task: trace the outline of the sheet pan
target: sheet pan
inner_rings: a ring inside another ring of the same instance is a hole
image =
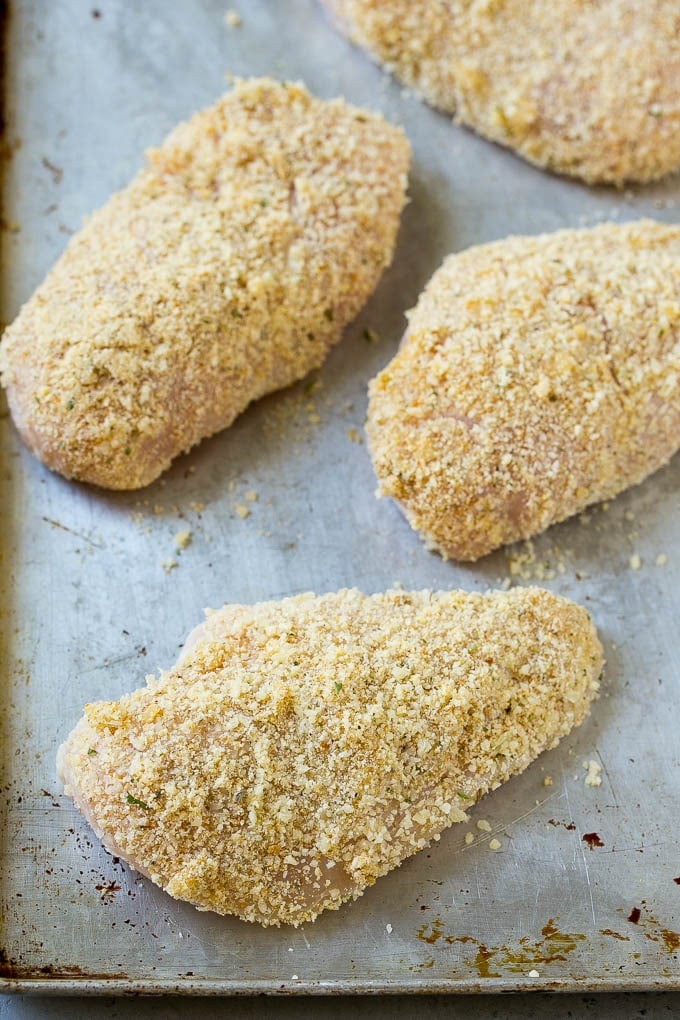
[[[175,122],[214,99],[225,87],[225,73],[303,79],[314,92],[379,108],[407,130],[415,151],[410,194],[394,263],[371,301],[319,374],[252,407],[233,427],[182,459],[157,483],[140,493],[108,494],[52,476],[23,449],[5,412],[0,420],[2,676],[1,728],[0,965],[3,991],[67,992],[308,993],[545,989],[680,988],[680,759],[679,544],[680,464],[677,459],[643,485],[525,545],[496,553],[473,566],[455,566],[426,551],[392,504],[374,499],[375,481],[362,435],[367,381],[394,353],[404,325],[403,314],[446,253],[483,240],[646,215],[678,221],[679,180],[624,191],[590,188],[542,173],[425,107],[334,33],[314,0],[233,2],[242,24],[230,25],[218,0],[130,3],[119,0],[13,2],[7,30],[3,180],[2,315],[9,322],[87,214],[134,174],[146,146],[158,142]],[[588,722],[524,774],[478,804],[469,825],[455,826],[434,846],[377,883],[361,900],[300,929],[264,930],[176,903],[104,851],[62,793],[55,777],[54,752],[89,700],[119,696],[173,661],[186,634],[208,606],[355,586],[369,593],[394,585],[483,590],[492,585],[539,583],[588,605],[602,634],[608,660],[604,691]],[[586,786],[584,761],[601,765],[601,786]],[[192,543],[179,552],[174,536],[188,528]]]

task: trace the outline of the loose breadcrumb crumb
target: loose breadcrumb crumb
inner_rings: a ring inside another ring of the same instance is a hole
[[[632,554],[629,559],[629,563],[630,569],[634,571],[638,571],[641,569],[642,563],[641,557],[637,554]]]
[[[228,27],[233,28],[239,28],[242,24],[242,19],[238,12],[232,9],[230,9],[225,12],[225,21]]]
[[[249,507],[244,504],[234,504],[234,510],[237,516],[242,519],[246,519],[251,515],[251,511]]]
[[[553,785],[553,780],[551,776],[545,776],[543,780],[543,783],[544,787],[549,787]]]
[[[471,845],[474,841],[475,838],[473,833],[468,831],[465,835],[464,840],[465,845]]]
[[[583,762],[583,768],[587,770],[587,774],[584,781],[585,785],[589,787],[599,787],[602,783],[601,772],[602,774],[602,767],[596,760],[591,760]]]
[[[498,839],[494,838],[489,841],[488,845],[489,849],[493,851],[497,851],[501,849],[502,844]]]
[[[183,551],[191,544],[192,538],[192,533],[190,529],[185,529],[175,534],[174,541],[175,546],[178,551]]]
[[[492,832],[492,827],[488,821],[484,819],[481,819],[476,822],[476,827],[480,830],[486,832]]]
[[[519,577],[523,580],[540,581],[553,580],[558,573],[562,574],[566,571],[566,567],[561,550],[554,546],[539,559],[537,555],[534,543],[529,538],[518,548],[513,548],[506,552],[511,578]]]

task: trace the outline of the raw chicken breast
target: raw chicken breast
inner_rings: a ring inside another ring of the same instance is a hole
[[[91,704],[59,753],[59,771],[67,791],[106,846],[172,895],[200,907],[267,925],[306,922],[356,896],[465,815],[466,807],[516,773],[582,721],[597,690],[603,652],[587,612],[571,602],[538,589],[518,589],[507,593],[399,592],[365,596],[352,589],[319,597],[308,595],[251,606],[226,606],[197,629],[176,667],[119,701]]]

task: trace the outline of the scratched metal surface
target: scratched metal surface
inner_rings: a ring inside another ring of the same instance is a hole
[[[349,438],[364,419],[367,381],[396,350],[406,310],[445,254],[481,240],[648,214],[677,221],[680,208],[679,180],[624,193],[588,188],[543,174],[424,107],[334,33],[312,0],[241,2],[242,26],[229,29],[220,0],[136,4],[102,0],[98,12],[75,0],[14,3],[8,38],[6,163],[4,168],[3,315],[10,320],[87,213],[134,174],[146,145],[159,141],[172,124],[221,93],[225,71],[304,79],[315,92],[371,105],[405,126],[415,149],[411,191],[395,261],[376,294],[317,378],[255,405],[229,430],[179,461],[161,481],[141,493],[111,495],[64,481],[45,470],[22,448],[5,413],[0,425],[2,460],[2,789],[1,872],[3,990],[244,992],[680,988],[680,861],[677,849],[680,777],[678,620],[680,464],[678,459],[634,491],[539,538],[526,578],[511,574],[508,552],[500,552],[472,567],[457,567],[426,552],[393,505],[377,501],[366,447]],[[119,696],[174,659],[184,637],[206,607],[355,585],[368,592],[390,586],[483,589],[507,578],[525,584],[547,562],[549,575],[546,586],[589,605],[607,648],[606,687],[588,722],[527,772],[476,806],[471,826],[456,826],[436,845],[378,883],[360,901],[299,930],[263,930],[178,904],[104,852],[57,787],[54,752],[89,700]],[[602,786],[586,787],[582,762],[593,759],[602,765]],[[248,489],[259,493],[246,520],[234,513]],[[172,538],[189,527],[193,543],[178,556]],[[382,337],[377,344],[364,340],[368,327]],[[491,823],[490,834],[473,826],[482,817]],[[496,854],[487,847],[493,835],[503,846]]]

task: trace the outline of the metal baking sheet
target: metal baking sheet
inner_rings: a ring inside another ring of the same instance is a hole
[[[1,427],[2,776],[0,968],[5,991],[349,992],[680,988],[680,798],[679,531],[680,463],[677,459],[634,491],[546,533],[532,545],[501,551],[472,566],[458,567],[427,552],[392,504],[374,499],[375,482],[362,435],[367,381],[396,350],[407,310],[445,254],[482,240],[648,215],[676,222],[680,211],[679,179],[630,191],[590,188],[542,173],[425,107],[334,33],[314,0],[233,0],[243,23],[229,26],[221,0],[127,3],[122,0],[25,0],[11,4],[7,41],[2,283],[4,317],[11,320],[86,215],[132,176],[146,146],[225,89],[224,72],[305,80],[311,90],[379,108],[406,129],[415,149],[410,194],[395,259],[378,291],[319,374],[254,406],[230,429],[178,461],[162,480],[140,493],[108,494],[52,476],[23,449],[4,411]],[[377,883],[361,900],[300,929],[265,930],[178,904],[104,851],[62,793],[55,777],[54,752],[89,700],[117,697],[174,660],[184,637],[207,607],[354,585],[369,593],[391,586],[476,589],[534,581],[588,605],[602,634],[608,659],[605,689],[588,722],[525,773],[477,805],[470,826],[455,826],[438,843]],[[602,766],[602,786],[586,786],[584,761]],[[192,543],[179,554],[173,536],[189,528]]]

